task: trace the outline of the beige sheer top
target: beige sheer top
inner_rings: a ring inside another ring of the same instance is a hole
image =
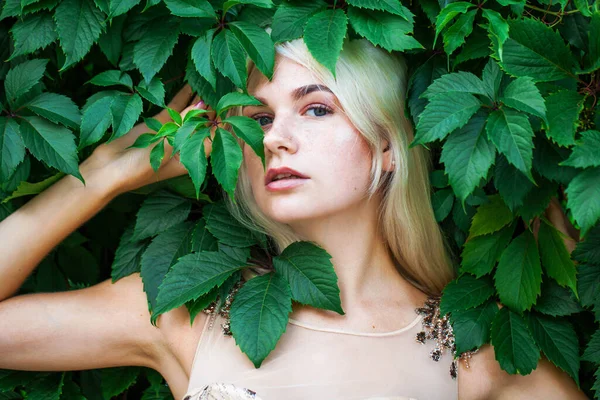
[[[290,319],[285,333],[258,370],[236,344],[234,338],[223,334],[221,324],[228,322],[216,313],[214,323],[208,318],[202,332],[194,359],[187,393],[183,400],[225,399],[286,400],[302,399],[361,400],[457,399],[457,380],[450,376],[449,367],[452,362],[452,354],[447,351],[437,363],[429,355],[436,345],[433,339],[422,344],[415,340],[416,335],[423,330],[422,323],[423,316],[419,315],[408,325],[398,330],[384,333],[370,333],[342,331],[313,326]]]

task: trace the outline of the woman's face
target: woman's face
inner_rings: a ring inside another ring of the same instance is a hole
[[[366,202],[370,180],[371,156],[367,143],[343,113],[336,97],[329,89],[315,79],[306,68],[284,57],[278,56],[274,77],[270,82],[262,75],[249,81],[249,92],[260,100],[265,106],[244,106],[243,115],[253,118],[263,127],[266,171],[263,167],[260,159],[249,146],[244,145],[244,160],[257,204],[266,215],[281,223],[292,224],[352,212]]]

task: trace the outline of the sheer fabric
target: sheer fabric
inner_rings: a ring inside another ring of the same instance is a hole
[[[299,399],[358,400],[420,400],[431,399],[450,400],[457,399],[457,381],[451,378],[448,371],[453,356],[447,352],[438,363],[429,358],[429,353],[435,346],[432,341],[424,345],[416,342],[415,336],[421,329],[422,316],[417,316],[413,322],[401,329],[385,333],[369,333],[341,331],[312,326],[290,319],[285,333],[258,370],[235,343],[235,339],[222,333],[220,324],[226,322],[220,315],[215,315],[214,325],[210,328],[210,317],[204,327],[193,363],[186,400],[222,399],[289,400]]]

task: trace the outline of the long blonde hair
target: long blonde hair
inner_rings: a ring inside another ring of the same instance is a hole
[[[323,66],[313,58],[302,39],[276,44],[277,53],[305,67],[337,96],[344,112],[369,145],[372,155],[370,195],[381,193],[382,199],[379,216],[379,226],[385,241],[400,273],[415,286],[429,294],[437,295],[454,276],[454,271],[442,233],[435,219],[430,199],[429,171],[430,163],[428,153],[422,147],[408,148],[413,138],[413,127],[404,114],[407,79],[407,69],[403,58],[380,49],[363,39],[346,41],[336,66],[336,78]],[[236,202],[228,201],[231,213],[247,227],[265,233],[273,239],[277,252],[281,252],[288,244],[301,239],[286,225],[273,221],[261,211],[255,201],[244,164],[241,165],[236,192]],[[384,143],[387,143],[395,161],[395,170],[390,173],[382,172]],[[258,71],[250,59],[248,65],[249,76]],[[241,107],[230,110],[230,115],[241,115]]]

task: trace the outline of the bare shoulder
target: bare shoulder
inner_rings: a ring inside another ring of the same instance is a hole
[[[530,374],[525,376],[517,375],[511,375],[502,370],[495,358],[493,347],[485,344],[469,361],[468,370],[463,362],[459,362],[458,384],[459,390],[459,399],[464,400],[475,400],[486,399],[493,400],[524,399],[533,400],[542,399],[546,400],[583,399],[587,398],[577,387],[574,381],[563,371],[556,367],[544,357],[539,360],[537,368]]]

